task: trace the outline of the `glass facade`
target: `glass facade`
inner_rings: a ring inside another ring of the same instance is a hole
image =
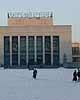
[[[34,40],[34,36],[29,36],[28,39],[28,62],[30,65],[34,64],[35,60],[35,53]]]
[[[80,57],[73,57],[72,61],[73,59],[73,62],[80,62]]]
[[[37,64],[42,64],[43,62],[43,37],[41,36],[37,36],[36,41],[36,47],[37,59]]]
[[[50,65],[51,63],[51,37],[49,36],[45,36],[45,63],[46,65]]]
[[[27,39],[26,36],[20,36],[20,55],[19,57],[21,58],[18,58],[18,36],[12,36],[12,44],[11,42],[12,46],[12,65],[18,65],[18,59],[20,59],[20,65],[27,65],[27,58],[28,58],[28,64],[32,65],[35,64],[35,40],[34,36],[28,36],[28,46],[27,48],[26,40]],[[36,36],[36,63],[39,64],[43,64],[43,36]],[[44,38],[44,42],[45,58],[45,64],[47,65],[51,65],[51,36],[45,36]],[[59,36],[53,36],[53,65],[59,65],[59,51],[60,53],[59,48]],[[4,36],[4,65],[10,65],[10,37],[8,36]],[[27,54],[27,50],[28,48],[28,57],[27,56],[26,58]],[[75,58],[72,60],[75,61]],[[80,59],[78,60],[79,62],[80,60]]]
[[[53,64],[55,65],[59,65],[59,36],[53,36]]]
[[[80,48],[78,47],[72,47],[72,55],[80,55]]]
[[[12,36],[12,65],[18,65],[18,36]]]
[[[26,36],[20,36],[20,65],[26,65]]]
[[[10,37],[8,36],[4,36],[4,65],[10,65]]]

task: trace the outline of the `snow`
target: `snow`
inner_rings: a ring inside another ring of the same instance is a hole
[[[72,74],[74,70],[75,69],[69,69],[59,68],[57,69],[38,69],[38,73],[37,78],[35,81],[32,77],[32,71],[30,71],[26,69],[4,69],[6,70],[1,69],[0,72],[0,100],[80,100],[80,83],[78,82],[76,83],[72,82]]]

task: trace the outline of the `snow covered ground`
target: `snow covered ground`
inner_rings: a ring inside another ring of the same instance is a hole
[[[26,69],[10,69],[0,70],[0,100],[80,100],[80,84],[79,82],[77,83],[72,82],[72,75],[73,69],[68,69],[61,68],[57,69],[41,69],[39,70],[38,68],[38,73],[37,80],[34,80],[32,77],[32,71],[30,71]]]

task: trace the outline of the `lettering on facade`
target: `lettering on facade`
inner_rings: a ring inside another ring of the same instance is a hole
[[[8,18],[26,18],[39,17],[53,17],[53,12],[32,12],[30,11],[26,13],[22,12],[9,12],[8,14]]]

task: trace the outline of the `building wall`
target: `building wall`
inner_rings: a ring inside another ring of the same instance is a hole
[[[25,37],[32,36],[43,36],[43,37],[47,36],[51,36],[51,38],[54,36],[59,36],[60,40],[59,38],[60,43],[59,41],[60,45],[59,43],[60,51],[60,64],[63,64],[64,54],[65,53],[67,57],[67,62],[71,63],[72,61],[72,30],[71,32],[72,28],[71,25],[62,25],[46,26],[42,25],[36,26],[38,25],[32,26],[33,25],[29,26],[1,26],[0,29],[0,63],[3,64],[4,64],[4,55],[3,57],[4,53],[4,46],[3,37],[6,36],[10,36],[10,42],[12,42],[12,36],[18,36],[20,39],[20,36],[27,36]],[[10,52],[12,52],[11,50],[12,46],[10,44]],[[52,56],[52,60],[54,59]],[[18,55],[19,57],[21,56],[19,55]],[[11,56],[10,59],[12,59]],[[45,62],[44,60],[42,61]],[[50,42],[52,43],[52,41]],[[50,45],[52,46],[52,44]],[[44,56],[42,57],[44,58]],[[10,63],[12,63],[11,61]],[[52,64],[52,61],[51,62]]]
[[[72,43],[72,53],[73,63],[77,62],[78,63],[79,62],[80,64],[80,43]]]
[[[33,17],[35,18],[8,18],[8,26],[20,26],[33,25],[53,25],[53,18],[51,17],[45,18],[41,17],[43,18],[37,17]]]
[[[2,36],[3,38],[3,34],[1,32],[0,35],[0,64],[3,64],[4,62],[4,42]]]
[[[72,43],[72,57],[73,67],[80,67],[80,43]]]

